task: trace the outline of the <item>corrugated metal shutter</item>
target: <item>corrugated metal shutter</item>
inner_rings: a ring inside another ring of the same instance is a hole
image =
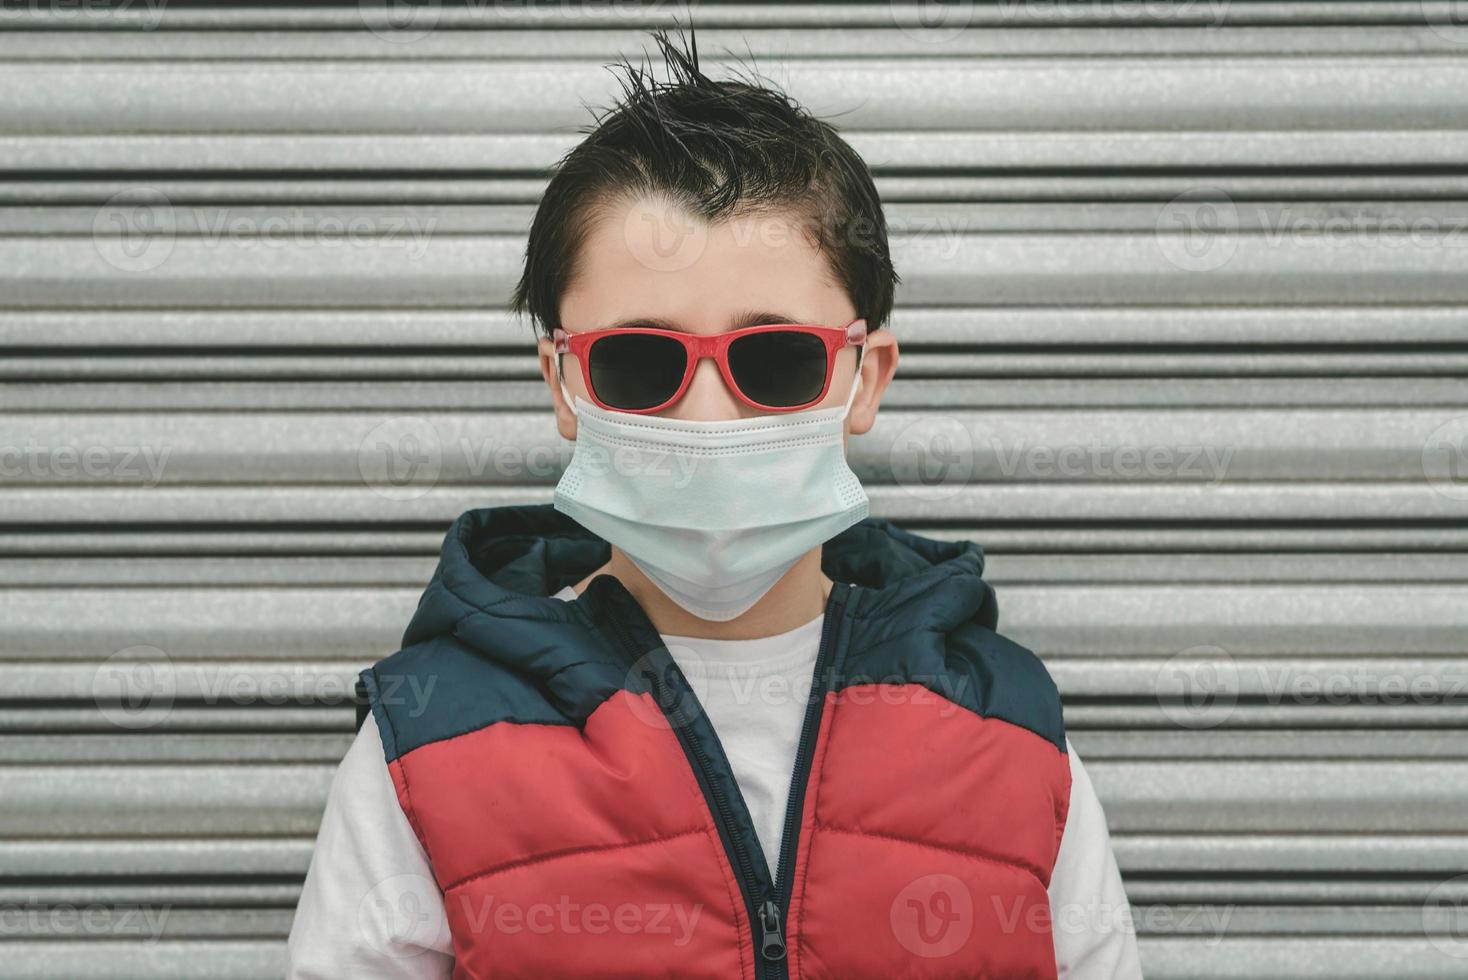
[[[904,283],[894,323],[906,356],[877,431],[853,444],[877,511],[923,531],[977,538],[989,550],[1007,632],[1041,652],[1068,696],[1067,722],[1104,799],[1140,927],[1148,977],[1463,977],[1468,971],[1462,904],[1468,896],[1468,492],[1468,32],[1452,3],[700,3],[704,59],[749,47],[764,71],[818,113],[835,117],[879,174]],[[352,673],[396,646],[448,521],[471,505],[547,499],[559,462],[527,330],[501,315],[545,170],[615,87],[604,61],[652,46],[642,32],[682,11],[668,4],[528,4],[379,11],[371,4],[141,5],[0,10],[0,557],[0,972],[7,977],[272,977],[283,969],[283,944],[329,778],[350,737]]]

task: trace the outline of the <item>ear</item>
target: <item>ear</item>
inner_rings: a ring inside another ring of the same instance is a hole
[[[898,365],[899,352],[897,340],[888,328],[869,332],[861,357],[861,387],[854,399],[848,416],[849,432],[854,435],[860,435],[869,431],[874,424],[881,398],[894,376]]]
[[[572,440],[576,439],[576,417],[567,403],[559,381],[557,364],[558,356],[551,338],[541,337],[538,342],[538,356],[541,373],[551,391],[558,432],[565,439]],[[566,370],[566,389],[573,394],[584,393],[579,371],[574,369],[576,360],[574,356],[566,353],[564,366]]]

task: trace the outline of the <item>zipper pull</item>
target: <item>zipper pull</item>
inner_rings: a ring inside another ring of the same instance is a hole
[[[760,907],[760,915],[762,923],[761,953],[766,960],[777,961],[785,958],[787,949],[782,927],[780,908],[774,901],[767,901]]]

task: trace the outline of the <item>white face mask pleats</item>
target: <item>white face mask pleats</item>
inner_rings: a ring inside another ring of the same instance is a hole
[[[579,420],[573,457],[554,492],[554,507],[621,550],[674,602],[702,620],[727,621],[749,610],[804,554],[869,515],[869,499],[845,458],[844,423],[861,381],[859,371],[844,406],[740,419],[710,420],[675,419],[606,410],[582,399],[567,398]]]

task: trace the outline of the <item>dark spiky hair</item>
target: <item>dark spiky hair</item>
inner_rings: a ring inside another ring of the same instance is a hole
[[[650,68],[639,68],[624,59],[606,67],[622,74],[622,97],[595,124],[579,129],[587,137],[558,162],[536,212],[528,238],[523,273],[513,295],[511,310],[529,317],[544,336],[560,326],[559,303],[577,273],[576,260],[591,225],[614,202],[645,194],[660,195],[711,224],[747,213],[789,211],[799,218],[871,330],[882,326],[890,314],[897,277],[889,253],[885,216],[868,166],[831,125],[812,116],[773,85],[757,80],[711,79],[700,70],[695,35],[684,50],[674,46],[662,29],[651,33],[661,49],[671,81],[655,81]]]

